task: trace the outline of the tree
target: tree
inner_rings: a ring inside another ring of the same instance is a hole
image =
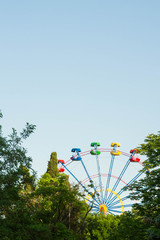
[[[57,153],[53,152],[51,155],[50,161],[48,163],[47,171],[40,179],[37,184],[36,190],[34,194],[36,214],[37,214],[36,219],[39,219],[41,224],[45,224],[50,225],[52,233],[52,239],[79,239],[78,233],[81,228],[86,211],[87,213],[88,205],[81,199],[81,195],[82,196],[77,187],[70,184],[68,179],[68,175],[63,173],[59,173],[57,166]]]
[[[57,166],[58,163],[57,158],[57,153],[56,152],[52,152],[50,157],[50,161],[48,163],[47,173],[49,173],[52,178],[53,176],[53,178],[57,176],[59,172]]]
[[[134,183],[130,186],[129,187],[130,190],[134,190],[135,191],[134,196],[132,193],[131,198],[133,199],[137,199],[141,200],[142,204],[143,205],[135,205],[134,209],[135,208],[140,216],[142,217],[146,225],[147,231],[150,239],[160,239],[160,132],[157,133],[159,134],[149,134],[144,141],[144,143],[140,145],[139,149],[141,154],[146,156],[146,160],[144,162],[144,166],[142,171],[146,171],[146,176],[142,179]]]
[[[34,130],[35,126],[28,123],[27,123],[25,128],[20,134],[20,136],[18,136],[16,129],[12,129],[12,134],[8,137],[10,138],[4,138],[1,133],[0,138],[0,182],[2,183],[0,187],[0,196],[1,204],[8,202],[9,206],[12,200],[17,200],[19,196],[19,191],[23,189],[24,188],[26,184],[33,183],[34,178],[34,174],[35,174],[31,167],[31,165],[32,159],[25,154],[27,154],[27,150],[26,149],[22,147],[22,140],[27,138]],[[29,172],[29,171],[32,171],[32,178]]]
[[[16,130],[13,127],[11,135],[7,137],[3,137],[2,131],[2,127],[0,124],[0,187],[0,239],[17,239],[18,235],[17,233],[21,228],[21,235],[23,235],[24,226],[30,222],[30,212],[28,208],[27,210],[28,195],[23,193],[26,191],[27,192],[31,191],[34,187],[35,179],[35,172],[32,170],[31,165],[32,159],[27,156],[27,150],[22,146],[23,140],[29,137],[33,132],[36,126],[28,123],[27,122],[26,126],[19,135],[18,135]],[[0,118],[2,115],[0,112]]]

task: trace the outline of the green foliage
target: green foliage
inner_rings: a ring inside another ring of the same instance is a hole
[[[87,218],[87,227],[85,231],[85,238],[83,239],[90,240],[112,240],[118,240],[118,230],[119,218],[118,216],[108,215],[106,216],[98,214],[90,214]]]
[[[157,135],[153,134],[148,135],[143,144],[140,145],[139,149],[141,154],[146,156],[147,158],[145,162],[144,163],[144,169],[142,170],[146,171],[146,177],[132,184],[128,189],[133,190],[137,193],[131,196],[132,199],[137,199],[141,200],[142,204],[143,205],[135,205],[135,209],[137,210],[138,215],[142,217],[145,222],[148,234],[151,240],[152,239],[160,239],[160,133],[159,131]],[[148,168],[150,169],[150,173],[148,172]]]
[[[60,223],[56,223],[54,230],[55,234],[54,233],[54,238],[52,239],[63,240],[75,240],[77,239],[76,235],[73,230],[71,230],[67,229],[67,228],[64,224]]]
[[[142,217],[141,217],[135,212],[125,212],[123,215],[119,216],[119,220],[120,220],[117,231],[118,231],[118,240],[128,240],[132,239],[137,240],[144,240],[148,239],[146,232],[146,227]]]
[[[144,163],[147,169],[149,167],[150,169],[154,168],[158,166],[159,168],[160,164],[160,130],[157,135],[155,134],[149,134],[144,141],[144,143],[140,145],[139,149],[141,154],[146,156],[147,158],[145,162]]]
[[[27,138],[35,130],[35,125],[28,124],[27,122],[26,126],[19,135],[18,135],[16,130],[13,127],[11,135],[7,137],[3,137],[2,132],[2,126],[0,126],[0,189],[0,239],[25,239],[23,235],[25,225],[31,222],[31,211],[27,208],[28,200],[28,193],[34,188],[35,180],[35,172],[32,170],[31,165],[32,160],[29,156],[28,158],[26,149],[22,147],[23,140]],[[1,113],[0,117],[2,117]]]
[[[6,214],[3,212],[8,210],[6,209],[17,202],[20,198],[19,192],[27,188],[27,185],[33,185],[35,178],[35,172],[32,170],[31,165],[32,159],[26,155],[27,153],[26,149],[22,147],[23,138],[24,140],[35,130],[35,125],[31,125],[27,123],[26,126],[20,134],[20,136],[18,136],[16,129],[12,129],[12,134],[8,137],[3,137],[1,131],[0,138],[0,183],[1,181],[0,190],[0,202],[1,210],[0,214]],[[2,125],[1,128],[2,130]]]
[[[52,178],[56,177],[59,173],[57,166],[58,164],[57,157],[57,153],[56,152],[52,152],[50,157],[50,161],[48,163],[47,173],[49,173]]]
[[[47,223],[60,222],[64,224],[69,229],[78,229],[79,227],[78,219],[83,215],[83,213],[88,206],[83,202],[85,201],[80,200],[80,195],[78,191],[75,187],[71,187],[68,183],[68,176],[64,174],[59,174],[56,178],[52,178],[49,173],[45,173],[39,181],[38,184],[37,188],[35,192],[35,197],[37,196],[38,197],[38,201],[36,203],[37,213],[42,222]]]

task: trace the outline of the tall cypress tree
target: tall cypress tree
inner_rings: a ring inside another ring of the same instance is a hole
[[[47,173],[50,174],[51,177],[53,178],[57,176],[59,172],[58,169],[57,165],[58,165],[57,157],[57,153],[56,152],[52,152],[50,157],[50,161],[48,163]]]

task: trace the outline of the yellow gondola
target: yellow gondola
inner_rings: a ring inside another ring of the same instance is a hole
[[[121,152],[119,151],[112,151],[110,152],[112,156],[113,155],[117,156],[121,155]]]
[[[116,145],[118,147],[122,146],[119,144],[121,143],[113,143],[112,142],[111,147],[114,147]]]

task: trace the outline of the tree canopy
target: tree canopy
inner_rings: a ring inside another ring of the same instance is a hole
[[[143,170],[141,170],[146,172],[146,177],[136,182],[129,187],[130,190],[134,190],[135,191],[134,195],[131,196],[132,199],[137,199],[141,200],[142,204],[143,205],[135,205],[135,209],[137,210],[139,215],[142,217],[146,224],[147,231],[149,234],[150,239],[160,239],[160,132],[157,133],[159,134],[150,134],[145,138],[144,143],[140,144],[139,148],[140,152],[140,154],[145,155],[146,159],[143,164]]]

